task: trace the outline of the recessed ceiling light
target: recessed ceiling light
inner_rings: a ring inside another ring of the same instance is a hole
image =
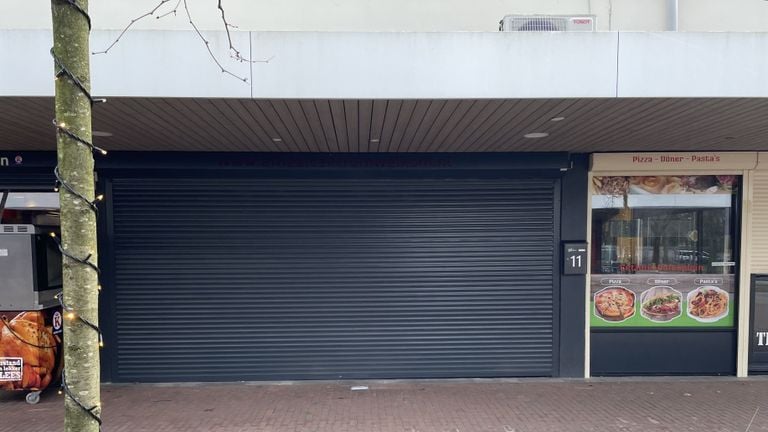
[[[567,118],[562,116],[558,116],[550,119],[550,121],[555,122],[563,121]]]
[[[98,137],[110,137],[114,135],[110,132],[102,131],[98,131],[94,130],[93,132],[92,130],[92,135]]]
[[[549,133],[543,132],[532,132],[524,135],[525,138],[533,138],[531,139],[539,138],[543,138],[549,136]]]
[[[380,141],[379,139],[373,138],[375,139],[371,139],[370,142],[373,143],[379,143]]]
[[[280,138],[272,138],[272,141],[275,142],[282,142],[282,139]]]

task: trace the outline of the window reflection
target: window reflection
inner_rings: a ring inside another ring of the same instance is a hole
[[[592,272],[601,274],[668,273],[704,274],[731,274],[735,271],[733,248],[737,187],[736,179],[731,176],[727,185],[719,184],[717,176],[670,177],[674,179],[685,179],[693,185],[699,184],[701,189],[683,186],[678,182],[667,182],[665,187],[659,186],[659,182],[646,182],[660,192],[652,194],[646,190],[632,187],[632,179],[643,179],[640,177],[599,177],[610,193],[593,195],[592,258]],[[664,193],[665,188],[673,193]]]
[[[595,257],[598,261],[593,263],[593,270],[603,274],[647,272],[717,273],[732,272],[732,267],[721,264],[732,260],[731,208],[717,209],[684,209],[658,208],[654,209],[596,210],[593,217],[596,244],[601,246]]]

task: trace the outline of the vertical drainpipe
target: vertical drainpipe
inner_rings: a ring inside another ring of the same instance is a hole
[[[666,0],[667,4],[667,25],[666,30],[671,31],[678,31],[678,20],[679,4],[679,0]]]

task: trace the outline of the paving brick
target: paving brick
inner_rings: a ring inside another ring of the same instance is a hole
[[[768,431],[768,379],[754,378],[743,380],[728,378],[573,380],[408,381],[366,382],[369,391],[350,391],[350,383],[306,382],[284,385],[262,383],[178,385],[104,385],[103,390],[105,432],[179,432],[184,431],[247,432],[512,432],[587,431],[654,432],[659,431],[746,432]],[[62,397],[49,390],[37,406],[26,405],[21,394],[4,393],[0,397],[0,431],[61,431],[63,423]]]

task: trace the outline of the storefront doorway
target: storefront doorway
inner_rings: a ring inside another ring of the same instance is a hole
[[[741,177],[732,175],[669,174],[650,176],[592,176],[592,242],[590,323],[592,331],[592,375],[673,374],[735,374],[735,350],[739,223]]]

